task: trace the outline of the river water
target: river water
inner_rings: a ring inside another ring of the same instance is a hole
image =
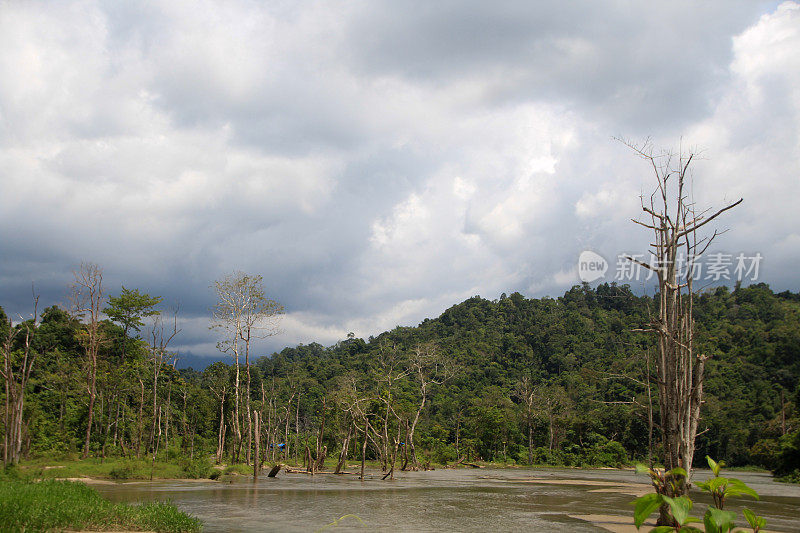
[[[236,482],[186,481],[130,482],[98,485],[96,489],[113,501],[170,500],[180,508],[202,519],[205,532],[227,531],[238,532],[273,531],[301,532],[326,531],[607,531],[623,531],[632,527],[632,499],[648,491],[647,477],[626,470],[488,469],[450,469],[425,472],[398,472],[394,481],[382,481],[378,472],[368,473],[364,482],[351,475],[314,475],[280,473],[277,478],[263,478],[256,482],[245,479]],[[738,472],[728,474],[743,480],[761,494],[761,501],[744,498],[729,501],[725,508],[739,512],[744,505],[767,518],[769,531],[800,531],[800,486],[774,482],[768,474]],[[696,505],[693,515],[702,517],[709,499],[695,491],[692,495]],[[708,471],[695,471],[695,480],[707,479]],[[736,525],[745,526],[744,518],[740,518]],[[608,525],[616,522],[625,526]]]

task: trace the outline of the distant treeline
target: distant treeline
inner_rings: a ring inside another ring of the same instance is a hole
[[[375,459],[386,468],[423,468],[429,463],[496,461],[521,464],[616,465],[659,456],[659,446],[658,409],[652,364],[655,338],[647,330],[656,305],[652,297],[634,295],[627,286],[603,284],[596,287],[576,286],[558,298],[527,299],[518,292],[492,301],[475,296],[414,327],[400,327],[365,340],[351,336],[329,347],[314,343],[251,359],[249,387],[235,385],[247,372],[243,361],[215,362],[201,372],[173,367],[163,327],[172,324],[162,317],[159,335],[135,330],[109,320],[100,320],[96,336],[96,394],[89,436],[90,455],[140,457],[155,453],[170,459],[213,455],[220,461],[256,461],[290,461],[319,469],[327,457]],[[743,288],[715,288],[696,297],[697,352],[709,356],[696,461],[708,455],[734,465],[760,465],[788,475],[800,467],[800,387],[800,294],[788,292],[774,294],[765,283]],[[21,430],[21,457],[81,452],[87,435],[92,358],[87,355],[89,321],[53,305],[43,310],[38,323],[11,324],[0,308],[0,341],[9,340],[5,365],[17,376],[25,349],[21,328],[30,328],[28,356],[36,355],[25,390]],[[5,406],[4,432],[12,422],[8,382],[0,398]]]

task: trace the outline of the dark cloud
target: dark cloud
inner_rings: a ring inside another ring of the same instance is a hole
[[[85,260],[102,265],[108,294],[132,286],[180,304],[183,330],[176,348],[194,357],[215,355],[215,337],[208,330],[213,281],[234,269],[263,274],[268,294],[285,305],[284,334],[262,342],[260,353],[298,342],[335,342],[351,330],[364,337],[401,324],[412,324],[474,294],[492,297],[517,290],[529,295],[556,295],[576,281],[575,260],[581,250],[592,249],[611,259],[620,252],[646,248],[647,237],[628,221],[637,215],[637,196],[647,191],[648,167],[610,136],[653,137],[669,147],[682,135],[706,149],[708,158],[698,165],[698,197],[712,205],[728,197],[746,197],[720,247],[764,251],[766,280],[791,289],[797,256],[798,133],[800,121],[797,4],[770,5],[749,2],[636,4],[584,2],[549,6],[528,2],[364,2],[345,5],[235,2],[126,4],[82,2],[51,7],[35,3],[1,5],[0,16],[0,304],[13,313],[29,313],[31,280],[47,303],[64,302],[72,270]]]
[[[731,36],[745,29],[764,8],[753,2],[676,2],[656,4],[577,2],[550,4],[538,2],[373,2],[351,22],[348,57],[365,73],[403,76],[424,84],[448,84],[471,78],[485,84],[484,103],[490,105],[531,100],[558,101],[604,119],[612,118],[621,126],[647,132],[658,122],[659,127],[680,127],[711,111],[713,91],[727,79],[727,66],[731,59]]]

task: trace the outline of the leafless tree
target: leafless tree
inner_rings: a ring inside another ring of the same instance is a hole
[[[537,390],[532,379],[525,375],[518,383],[515,392],[521,403],[524,408],[523,417],[528,430],[528,464],[533,464],[533,429],[535,418],[535,397]]]
[[[563,415],[571,409],[573,404],[572,400],[565,389],[561,385],[553,384],[541,386],[532,391],[532,406],[533,410],[545,416],[548,422],[549,444],[549,449],[552,450],[558,446],[560,439],[560,434],[564,434],[559,426],[563,419]]]
[[[397,346],[389,346],[381,345],[379,351],[378,366],[375,371],[375,378],[378,385],[378,397],[384,405],[379,436],[381,444],[381,460],[384,471],[391,465],[390,474],[393,478],[394,463],[396,456],[396,450],[399,445],[399,437],[395,438],[394,434],[390,435],[390,426],[395,423],[400,426],[401,417],[395,411],[395,389],[399,381],[403,380],[409,373],[410,369],[405,366],[406,361]]]
[[[71,287],[70,296],[73,313],[76,317],[84,319],[84,329],[81,333],[80,340],[84,348],[87,359],[87,393],[89,397],[88,416],[83,454],[83,458],[88,457],[90,444],[95,402],[97,394],[96,387],[99,349],[103,341],[102,333],[100,329],[101,319],[101,311],[104,304],[103,285],[102,287],[103,275],[102,269],[96,264],[83,262],[77,271],[73,271],[74,281]]]
[[[709,209],[698,211],[691,194],[691,165],[696,156],[694,152],[655,151],[649,141],[641,145],[622,141],[649,164],[657,185],[649,198],[642,197],[641,207],[646,219],[632,221],[653,233],[654,239],[650,246],[653,262],[649,263],[633,258],[628,259],[656,273],[658,285],[658,316],[653,318],[647,329],[655,333],[657,339],[656,374],[665,466],[669,470],[679,467],[685,469],[687,483],[666,483],[667,489],[678,487],[670,497],[683,494],[688,491],[703,394],[703,380],[706,355],[696,353],[694,339],[693,299],[695,292],[694,283],[700,258],[720,232],[714,230],[701,239],[697,232],[723,213],[740,204],[742,198],[716,211]],[[662,512],[662,523],[666,520]]]
[[[456,368],[452,360],[443,354],[436,345],[430,343],[417,345],[411,354],[410,373],[414,375],[419,386],[420,396],[420,402],[408,432],[408,437],[406,441],[410,460],[413,468],[418,469],[419,465],[414,444],[414,434],[421,415],[433,386],[443,384],[455,375]],[[404,470],[408,465],[404,463]]]
[[[23,434],[23,420],[25,393],[32,369],[36,359],[37,353],[33,346],[34,335],[38,325],[38,297],[34,291],[33,302],[33,312],[32,319],[28,321],[23,321],[15,327],[10,319],[3,316],[4,321],[0,326],[0,354],[3,358],[3,362],[0,372],[4,380],[5,395],[3,461],[5,465],[18,463],[21,457]]]
[[[153,316],[153,324],[150,333],[150,355],[153,366],[153,418],[150,439],[150,446],[153,453],[153,462],[156,456],[159,445],[159,440],[156,436],[157,421],[160,417],[162,407],[158,405],[158,380],[165,365],[173,364],[177,355],[168,350],[169,344],[180,331],[177,324],[178,309],[173,310],[172,327],[168,328],[164,323],[163,316],[159,313]],[[161,433],[159,428],[158,435]]]
[[[212,327],[223,331],[223,339],[217,344],[220,350],[231,355],[234,359],[235,368],[234,393],[234,429],[236,440],[237,457],[243,442],[240,421],[240,377],[239,358],[243,348],[245,357],[246,379],[245,403],[248,435],[247,462],[250,463],[253,434],[251,400],[250,348],[253,339],[269,337],[278,333],[278,320],[284,311],[282,305],[266,297],[263,285],[263,278],[259,275],[252,276],[241,272],[234,272],[215,282],[214,287],[218,300],[213,312]]]

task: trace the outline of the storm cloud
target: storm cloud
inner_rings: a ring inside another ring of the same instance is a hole
[[[559,6],[528,2],[126,2],[1,3],[0,10],[0,305],[13,314],[29,314],[31,282],[47,303],[64,302],[72,271],[84,260],[103,266],[107,293],[116,293],[123,283],[180,303],[183,329],[177,349],[200,356],[219,357],[209,325],[213,280],[235,269],[264,275],[268,293],[287,307],[282,333],[259,346],[262,352],[301,342],[334,343],[351,331],[365,337],[399,325],[413,325],[474,294],[495,298],[502,292],[554,297],[578,281],[575,262],[581,250],[591,249],[611,260],[620,252],[645,251],[648,236],[629,221],[639,216],[639,194],[649,194],[652,182],[647,165],[612,136],[652,140],[656,146],[700,150],[694,171],[695,198],[702,205],[717,205],[742,196],[746,201],[720,223],[731,230],[718,239],[717,250],[763,254],[760,278],[779,290],[798,290],[800,153],[800,4],[760,2],[575,2]]]

